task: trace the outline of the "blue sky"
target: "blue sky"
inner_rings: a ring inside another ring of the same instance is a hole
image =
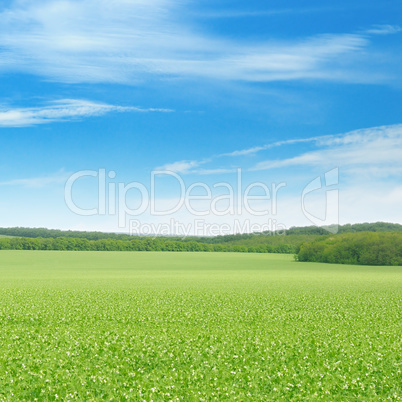
[[[106,183],[142,183],[149,190],[152,170],[169,171],[179,175],[187,187],[199,181],[209,186],[222,182],[236,186],[236,169],[242,169],[243,191],[250,183],[261,182],[271,188],[274,183],[286,183],[278,199],[278,213],[252,217],[244,212],[216,217],[212,212],[204,219],[230,225],[237,219],[258,223],[273,219],[285,226],[315,224],[300,207],[302,190],[312,181],[335,168],[339,170],[337,215],[340,223],[386,220],[402,223],[402,123],[401,119],[402,61],[402,4],[397,1],[368,2],[362,1],[262,1],[118,0],[45,1],[13,0],[0,3],[0,226],[24,226],[113,231],[128,231],[130,216],[120,228],[114,214],[76,215],[65,203],[65,183],[73,173],[85,170],[115,172],[116,177]],[[75,184],[73,197],[84,209],[96,205],[99,189],[96,180],[86,177]],[[167,206],[179,197],[177,179],[161,175],[158,181],[157,203]],[[154,224],[172,219],[187,223],[194,221],[194,216],[184,209],[158,218],[147,210],[135,219]],[[322,215],[327,193],[324,188],[311,195],[308,208],[312,215]],[[125,195],[132,208],[139,202],[139,192],[134,189]]]

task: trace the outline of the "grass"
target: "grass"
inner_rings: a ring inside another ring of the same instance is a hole
[[[401,400],[402,271],[400,267],[374,267],[296,263],[289,255],[212,253],[37,252],[1,251],[0,259],[0,400],[111,400],[254,400],[386,400]]]

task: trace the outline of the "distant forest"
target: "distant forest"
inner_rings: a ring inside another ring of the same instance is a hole
[[[127,234],[97,232],[75,231],[66,231],[42,228],[34,228],[15,227],[11,228],[0,228],[0,235],[6,236],[36,238],[56,238],[60,237],[71,238],[81,238],[91,240],[109,239],[120,240],[132,240],[133,238],[144,239],[149,238],[154,236],[135,236]],[[168,239],[184,241],[194,241],[211,244],[222,243],[229,243],[233,242],[259,238],[264,240],[268,236],[277,237],[295,235],[308,235],[319,236],[330,234],[324,227],[307,226],[305,227],[291,227],[290,229],[277,232],[269,232],[271,231],[242,234],[238,234],[210,237],[200,237],[190,236],[185,238],[175,237],[164,237]],[[377,222],[375,223],[364,223],[340,225],[337,233],[376,232],[402,231],[402,225],[393,223]]]
[[[347,233],[315,240],[309,243],[302,243],[295,258],[299,261],[319,262],[345,264],[372,265],[387,265],[402,266],[402,232],[361,232],[359,233]]]
[[[49,238],[8,237],[4,238],[0,238],[0,250],[58,250],[81,251],[165,251],[188,252],[219,252],[272,253],[285,253],[290,254],[295,253],[297,246],[283,244],[273,245],[267,244],[263,245],[251,246],[224,244],[210,244],[193,241],[181,241],[164,238],[139,238],[128,240],[102,239],[96,240],[89,240],[85,238],[73,238],[65,237]]]
[[[197,252],[233,252],[256,253],[279,253],[296,254],[296,260],[301,261],[377,265],[402,265],[402,225],[390,223],[378,222],[372,223],[350,224],[339,226],[337,235],[332,235],[325,228],[312,226],[304,227],[294,227],[277,233],[273,232],[266,232],[246,234],[239,234],[211,237],[167,237],[133,236],[126,234],[96,232],[68,231],[40,228],[0,228],[0,250],[60,250],[83,251],[164,251]]]

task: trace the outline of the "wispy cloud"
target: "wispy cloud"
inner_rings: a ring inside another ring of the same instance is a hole
[[[0,105],[0,127],[23,127],[49,123],[102,115],[112,112],[169,112],[172,110],[166,109],[143,109],[136,107],[126,107],[94,102],[92,101],[72,99],[63,99],[65,100],[54,101],[47,105],[40,107],[13,108]]]
[[[402,29],[400,26],[394,25],[377,25],[372,28],[365,31],[369,34],[382,35],[394,34],[400,32]]]
[[[195,15],[199,17],[210,18],[233,18],[254,17],[258,17],[278,15],[285,14],[301,14],[313,12],[322,11],[323,9],[317,8],[301,9],[291,8],[286,9],[280,9],[258,10],[239,10],[227,9],[208,11],[203,11],[195,12]]]
[[[207,168],[199,168],[200,166],[211,162],[220,158],[233,158],[247,156],[251,157],[260,152],[268,150],[273,148],[301,143],[309,143],[314,142],[321,143],[325,141],[336,137],[334,136],[323,136],[319,137],[315,137],[300,139],[292,139],[274,142],[249,148],[214,155],[199,161],[194,160],[192,161],[179,161],[166,164],[155,169],[162,170],[171,171],[182,174],[197,174],[201,175],[214,174],[218,174],[235,172],[237,168],[231,167],[222,167],[205,169]]]
[[[300,143],[305,143],[319,141],[327,137],[311,137],[313,138],[299,139],[293,139],[275,142],[261,146],[257,146],[245,149],[233,151],[228,153],[224,153],[217,156],[220,157],[226,157],[224,156],[233,157],[249,155],[253,155],[259,152],[277,147],[286,145],[290,145]]]
[[[180,174],[186,174],[192,172],[193,169],[196,168],[202,164],[206,162],[204,161],[188,161],[182,160],[184,161],[179,161],[171,163],[166,164],[162,166],[156,167],[155,170],[172,172]]]
[[[229,9],[225,9],[197,11],[193,12],[195,16],[203,18],[235,18],[260,17],[281,15],[294,14],[298,15],[301,14],[305,14],[329,12],[339,11],[343,11],[346,9],[343,7],[335,4],[330,6],[314,7],[303,7],[281,8],[259,9],[255,10],[247,9],[242,9],[234,10],[233,8]]]
[[[211,79],[253,81],[260,82],[309,79],[354,82],[380,82],[387,77],[362,69],[375,60],[361,60],[361,51],[369,49],[370,41],[368,33],[330,34],[285,41],[235,41],[204,33],[192,26],[191,20],[185,18],[184,3],[178,0],[140,0],[136,1],[118,0],[112,2],[95,0],[65,1],[48,0],[44,1],[25,0],[12,2],[10,8],[0,11],[0,71],[24,72],[63,82],[115,82],[132,84],[151,76],[202,77]],[[391,33],[391,28],[372,28],[370,34]]]
[[[26,178],[0,182],[0,186],[18,186],[30,188],[42,188],[49,185],[60,184],[64,184],[71,175],[71,173],[65,172],[62,170],[52,175],[40,177]]]
[[[203,175],[222,174],[236,172],[236,168],[216,168],[210,169],[200,168],[200,166],[212,161],[213,158],[209,158],[201,161],[179,161],[171,163],[166,164],[162,166],[156,167],[155,170],[166,172],[171,172],[182,175],[191,174]]]
[[[398,174],[400,174],[402,166],[401,152],[402,146],[402,124],[397,125],[385,126],[363,129],[333,136],[319,137],[314,138],[316,149],[298,155],[291,158],[263,161],[254,166],[251,170],[268,170],[278,168],[285,168],[295,166],[319,166],[324,168],[331,166],[340,166],[345,171],[362,173],[388,176]]]
[[[316,136],[307,138],[284,140],[211,156],[200,161],[182,161],[170,163],[157,169],[162,170],[169,170],[182,174],[196,174],[200,175],[230,173],[237,170],[232,166],[222,166],[206,168],[200,168],[201,165],[212,163],[221,158],[240,158],[246,156],[252,157],[259,153],[278,147],[285,147],[296,144],[310,143],[311,150],[289,158],[262,161],[250,167],[244,167],[250,171],[266,170],[299,166],[303,167],[314,166],[328,167],[339,166],[351,173],[363,175],[387,176],[398,175],[402,172],[402,160],[399,153],[402,148],[402,124],[376,127],[356,130],[350,132],[333,135]]]

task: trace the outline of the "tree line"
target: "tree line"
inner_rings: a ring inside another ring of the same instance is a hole
[[[294,227],[280,233],[270,232],[239,234],[211,237],[160,237],[134,236],[126,234],[95,232],[65,231],[41,228],[0,228],[0,235],[11,237],[0,238],[0,250],[60,250],[83,251],[172,251],[195,252],[232,252],[255,253],[278,253],[297,254],[295,258],[301,261],[312,261],[351,264],[386,265],[401,265],[402,225],[382,222],[367,223],[339,226],[339,235],[331,235],[323,228],[311,226],[298,228]]]
[[[91,240],[84,238],[73,238],[67,237],[45,238],[10,237],[8,238],[0,238],[0,250],[50,250],[73,251],[164,251],[187,252],[232,252],[255,253],[281,253],[294,254],[296,250],[295,246],[283,244],[277,245],[272,245],[268,244],[264,245],[252,246],[221,244],[210,244],[191,241],[183,241],[171,240],[164,238],[138,238],[130,240],[103,239],[95,240]]]
[[[387,265],[402,266],[402,232],[360,232],[358,233],[351,233],[341,234],[316,240],[312,242],[301,244],[297,251],[296,260],[300,261],[363,265]]]
[[[161,237],[162,239],[186,242],[197,242],[211,244],[217,244],[226,243],[237,244],[246,240],[248,244],[252,243],[259,244],[274,238],[278,238],[288,236],[327,236],[329,233],[326,227],[307,226],[305,227],[295,227],[277,232],[273,231],[268,231],[252,233],[233,234],[211,237],[203,237],[189,236],[183,239],[179,237]],[[64,231],[56,229],[36,228],[13,227],[11,228],[0,228],[0,235],[17,237],[40,238],[56,238],[60,237],[71,238],[81,238],[91,240],[109,239],[120,240],[132,240],[134,237],[142,240],[148,238],[147,236],[134,236],[129,234],[80,231]],[[338,228],[338,233],[376,232],[402,231],[402,225],[398,224],[382,222],[366,223],[340,225]]]

